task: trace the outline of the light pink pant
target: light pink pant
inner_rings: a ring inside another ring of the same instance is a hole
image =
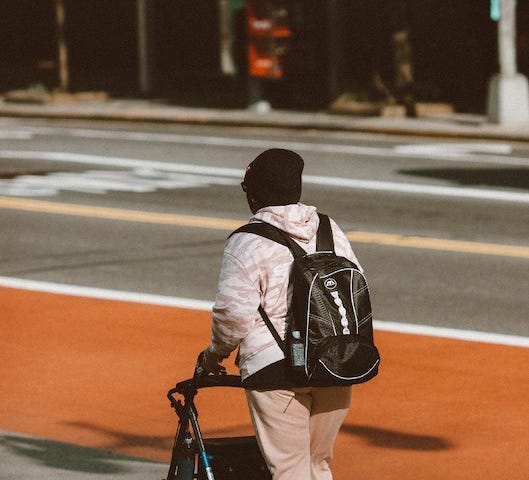
[[[246,390],[246,395],[258,442],[274,480],[332,480],[330,465],[334,442],[340,427],[346,415],[351,402],[351,387],[309,387],[290,390],[272,390],[268,391]]]

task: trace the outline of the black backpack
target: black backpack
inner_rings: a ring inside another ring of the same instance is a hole
[[[232,233],[244,232],[256,234],[277,242],[289,248],[294,257],[291,273],[292,297],[285,341],[281,339],[263,308],[259,307],[260,314],[286,356],[286,377],[296,386],[333,386],[363,383],[377,375],[380,361],[379,353],[373,340],[372,314],[367,281],[357,265],[346,258],[335,254],[330,220],[326,215],[318,214],[320,219],[315,253],[309,255],[285,232],[265,222],[249,223]]]

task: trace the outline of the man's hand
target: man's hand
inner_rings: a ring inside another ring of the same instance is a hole
[[[221,363],[225,357],[210,351],[209,347],[201,352],[200,357],[199,366],[203,368],[208,374],[219,375],[226,373],[226,369]]]

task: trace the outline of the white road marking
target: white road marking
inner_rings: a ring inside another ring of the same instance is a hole
[[[210,311],[214,302],[194,299],[151,294],[72,285],[7,277],[0,276],[0,287],[43,292],[61,295],[77,296],[101,299],[189,309],[204,311]],[[529,348],[529,337],[459,329],[385,321],[375,321],[373,326],[376,330],[453,339]]]
[[[81,172],[54,172],[44,175],[23,175],[7,180],[0,180],[0,195],[37,197],[57,195],[61,191],[71,191],[95,194],[104,194],[110,191],[119,191],[141,193],[153,192],[159,189],[172,189],[205,187],[213,184],[228,185],[238,184],[237,180],[220,177],[158,171],[153,169],[139,168],[132,170],[121,171],[109,170],[92,170]]]
[[[24,130],[0,130],[0,140],[29,140],[35,136],[32,132]]]
[[[433,326],[386,321],[374,321],[374,328],[383,331],[387,331],[399,333],[405,333],[424,336],[429,336],[487,343],[522,347],[529,348],[529,337],[520,336],[461,329]]]
[[[458,187],[432,185],[413,183],[393,182],[336,177],[309,175],[305,175],[303,181],[307,184],[376,191],[458,198],[520,203],[525,204],[529,203],[529,193],[512,191]],[[222,177],[226,179],[241,179],[243,175],[242,169],[204,165],[197,165],[174,163],[159,161],[63,152],[22,151],[16,150],[0,150],[0,159],[44,160],[58,162],[110,166],[119,168],[134,169],[142,168],[156,170],[163,172],[178,172],[184,174],[202,175],[207,178]]]
[[[319,185],[325,185],[346,188],[409,194],[416,194],[432,196],[497,201],[520,203],[526,204],[529,203],[529,193],[508,191],[471,188],[408,183],[352,179],[336,177],[319,177],[308,175],[303,177],[305,183],[311,183]]]
[[[133,159],[129,158],[67,152],[24,151],[20,150],[0,150],[0,159],[42,160],[56,162],[97,165],[109,167],[134,169],[139,168],[144,168],[170,172],[190,173],[194,174],[222,176],[229,178],[240,178],[244,172],[242,169],[224,167],[193,165],[151,160]]]
[[[505,143],[444,143],[428,143],[410,144],[398,145],[393,147],[394,151],[405,154],[421,155],[442,154],[450,154],[462,156],[474,153],[478,153],[502,155],[508,155],[512,153],[512,146]]]
[[[60,128],[31,126],[25,127],[27,131],[37,134],[48,135],[62,135],[83,138],[118,140],[216,146],[234,148],[287,148],[304,152],[327,153],[349,155],[410,158],[419,157],[426,160],[431,159],[475,163],[529,166],[529,158],[525,157],[505,156],[512,152],[512,147],[505,143],[444,143],[399,145],[392,147],[376,147],[316,142],[226,137],[171,133],[143,132],[78,128]]]

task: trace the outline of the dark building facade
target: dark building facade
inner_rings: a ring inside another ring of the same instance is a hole
[[[148,95],[201,106],[240,107],[248,104],[253,84],[258,83],[260,94],[278,108],[322,109],[343,92],[350,91],[365,99],[380,94],[380,85],[391,91],[395,75],[392,35],[403,25],[408,30],[414,97],[419,100],[452,103],[458,111],[484,112],[488,80],[497,70],[497,24],[489,18],[489,2],[484,0],[265,0],[258,2],[239,0],[143,0],[149,5],[146,31],[139,31],[137,0],[62,0],[65,10],[64,39],[68,49],[69,90],[104,90],[115,96]],[[37,84],[53,90],[58,84],[57,35],[55,11],[56,0],[0,0],[0,39],[0,92]],[[521,72],[529,76],[529,2],[518,2],[518,65]],[[148,36],[148,92],[140,84],[139,76],[146,67],[139,59],[139,35]],[[259,5],[253,10],[255,33],[249,28],[248,7]],[[267,63],[275,67],[274,74],[259,73]],[[400,27],[394,22],[396,4],[400,10]]]

